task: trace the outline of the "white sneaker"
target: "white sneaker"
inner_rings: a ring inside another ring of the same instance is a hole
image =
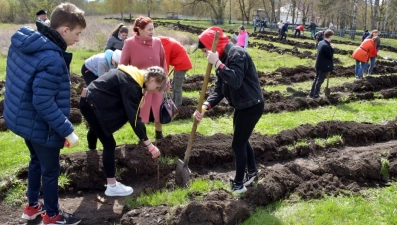
[[[133,192],[133,188],[126,186],[119,182],[116,182],[116,185],[113,187],[112,187],[109,185],[108,184],[105,193],[105,195],[110,196],[127,196],[132,194]]]

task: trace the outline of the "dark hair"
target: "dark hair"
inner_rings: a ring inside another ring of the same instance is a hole
[[[369,32],[367,31],[369,30],[365,30],[365,33]]]
[[[149,23],[153,23],[152,19],[148,17],[140,16],[137,18],[136,18],[133,24],[133,31],[137,34],[139,35],[139,30],[138,28],[142,29],[146,29],[145,28]]]
[[[110,36],[116,36],[120,33],[127,33],[128,35],[128,28],[122,23],[121,23],[117,25],[113,30]]]
[[[239,30],[245,30],[244,26],[242,24],[239,28]]]
[[[62,26],[66,26],[70,29],[72,30],[79,26],[84,29],[86,28],[86,22],[84,16],[84,12],[73,4],[71,3],[61,3],[53,10],[51,14],[50,21],[51,21],[50,26],[52,29],[56,29]]]
[[[328,38],[334,35],[334,32],[331,30],[329,29],[324,32],[324,37],[327,38]]]

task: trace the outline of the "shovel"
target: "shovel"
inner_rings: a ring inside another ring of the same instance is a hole
[[[327,84],[324,90],[325,96],[328,97],[330,96],[330,90],[328,86],[329,86],[329,82],[330,72],[328,72],[327,75]]]
[[[195,135],[197,128],[198,122],[195,118],[194,120],[187,147],[184,158],[184,160],[179,159],[177,163],[175,178],[175,183],[180,187],[187,187],[187,186],[189,179],[190,173],[190,169],[188,168],[188,164],[190,157],[191,152]],[[201,112],[203,103],[207,88],[212,68],[212,64],[208,63],[205,76],[204,79],[203,85],[200,94],[200,96],[197,107],[197,111]],[[215,53],[217,47],[220,34],[219,32],[216,32],[211,51]]]

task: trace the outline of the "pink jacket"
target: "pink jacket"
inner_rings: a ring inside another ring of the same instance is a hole
[[[168,73],[164,49],[159,38],[154,37],[150,39],[145,39],[137,35],[127,39],[124,44],[121,55],[120,64],[136,66],[139,69],[146,69],[151,66],[158,66],[163,67],[166,73]],[[151,93],[146,93],[144,100],[144,104],[141,106],[140,113],[141,120],[145,123],[149,123],[150,109],[152,109],[153,114],[155,122],[160,120],[160,107],[162,103],[163,99],[163,94],[159,92],[153,92]]]

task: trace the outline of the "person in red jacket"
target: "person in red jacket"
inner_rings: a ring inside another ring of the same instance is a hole
[[[298,34],[298,38],[300,38],[301,34],[301,31],[303,35],[304,29],[304,28],[302,24],[298,26],[295,30],[294,38],[296,38],[297,33]]]
[[[174,102],[177,107],[182,105],[182,86],[185,76],[186,72],[192,68],[192,64],[187,52],[183,45],[176,40],[172,38],[168,37],[159,36],[165,52],[166,57],[166,61],[168,68],[169,72],[169,66],[174,66],[174,73],[173,80],[171,85],[172,91],[172,98]]]
[[[371,54],[372,54],[374,50],[376,50],[377,43],[379,42],[379,37],[374,37],[371,39],[367,39],[353,52],[352,57],[352,58],[356,60],[355,72],[356,78],[357,80],[365,78],[362,76],[364,72]]]

